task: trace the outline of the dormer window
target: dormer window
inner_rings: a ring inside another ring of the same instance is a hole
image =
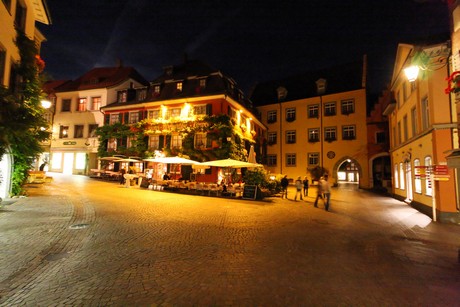
[[[118,93],[118,97],[117,101],[120,102],[126,102],[127,100],[127,92],[125,91],[121,91],[119,92]]]
[[[200,79],[199,84],[200,88],[205,88],[206,86],[206,79]]]
[[[277,88],[277,93],[278,101],[282,101],[286,99],[288,91],[286,91],[288,90],[284,87],[281,86]]]
[[[182,82],[178,82],[176,85],[176,90],[180,92],[182,92],[183,87],[183,83]]]
[[[327,80],[322,78],[316,81],[317,89],[317,94],[320,95],[324,94],[326,90],[327,82]]]

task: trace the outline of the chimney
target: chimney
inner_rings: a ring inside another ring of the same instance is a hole
[[[119,58],[117,58],[116,61],[116,67],[119,68],[123,67],[123,63],[121,59]]]

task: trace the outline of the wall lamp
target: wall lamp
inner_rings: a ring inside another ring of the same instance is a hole
[[[43,108],[48,109],[50,108],[52,104],[51,101],[47,100],[41,100],[41,104]]]
[[[431,46],[416,50],[410,61],[411,64],[404,69],[405,76],[406,76],[409,82],[413,82],[417,80],[420,70],[425,71],[433,71],[438,70],[444,67],[448,64],[448,59],[451,50],[448,43],[445,43],[437,45]]]

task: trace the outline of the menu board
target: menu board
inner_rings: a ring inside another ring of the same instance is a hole
[[[258,187],[255,185],[244,185],[244,188],[242,198],[245,199],[251,199],[255,200],[257,196],[257,191]]]

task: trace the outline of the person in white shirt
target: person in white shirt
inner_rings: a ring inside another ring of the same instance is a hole
[[[323,193],[324,197],[325,210],[328,211],[329,209],[330,202],[331,190],[330,186],[328,182],[328,175],[325,175],[323,180],[319,183],[321,183],[321,189]]]

